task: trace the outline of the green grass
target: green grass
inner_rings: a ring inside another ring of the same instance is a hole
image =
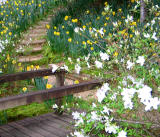
[[[29,117],[37,116],[42,114],[52,112],[52,110],[47,108],[45,104],[44,103],[38,104],[40,103],[32,103],[32,104],[24,106],[21,106],[14,108],[3,111],[0,111],[1,124],[5,123],[6,121],[5,116],[4,118],[4,113],[8,114],[7,115],[7,122],[10,122],[22,119]]]

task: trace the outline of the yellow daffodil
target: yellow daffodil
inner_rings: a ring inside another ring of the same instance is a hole
[[[112,55],[116,57],[118,56],[118,52],[117,51]]]
[[[86,45],[86,42],[84,41],[81,42],[83,43],[81,44]]]
[[[78,21],[78,19],[72,19],[73,24],[74,23],[77,23]]]
[[[27,88],[25,86],[22,90],[24,91],[22,92],[26,92],[27,90]]]
[[[94,49],[95,48],[91,47],[90,50],[93,51]]]
[[[14,60],[13,59],[12,64],[16,64],[16,61]]]
[[[53,87],[51,84],[46,84],[46,88],[49,89]]]
[[[21,67],[21,63],[18,63],[18,66]]]
[[[50,29],[50,25],[47,24],[46,27],[48,29]]]
[[[68,38],[68,42],[72,42],[72,39],[70,38]]]
[[[9,36],[13,35],[12,34],[12,32],[9,32]]]
[[[48,79],[48,76],[44,76],[44,79]]]
[[[74,84],[79,84],[79,82],[80,81],[76,80],[75,79]]]
[[[106,20],[109,20],[109,17],[106,17]]]
[[[64,20],[67,21],[69,17],[70,16],[65,16]]]
[[[34,67],[38,70],[40,68],[38,64],[37,66]]]
[[[31,70],[30,66],[27,66],[27,71],[30,71]]]
[[[89,14],[91,12],[88,10],[87,9],[86,14]]]

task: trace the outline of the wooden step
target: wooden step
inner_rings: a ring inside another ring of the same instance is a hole
[[[34,34],[36,33],[31,33],[23,35],[25,40],[27,37],[28,39],[33,38],[31,39],[38,38],[44,36],[46,36],[46,34],[40,33]]]
[[[43,55],[39,54],[40,55],[36,55],[30,56],[32,55],[28,56],[21,56],[18,58],[18,62],[24,63],[25,62],[39,61],[39,60],[43,58]]]
[[[42,29],[30,29],[29,31],[30,35],[31,33],[34,34],[41,34],[41,33],[45,35],[47,31],[47,29],[43,28],[44,29],[40,28]]]
[[[27,41],[26,40],[22,41],[19,45],[41,45],[45,43],[47,41],[45,39],[41,39],[41,40]]]
[[[30,53],[34,53],[42,51],[42,49],[43,49],[41,45],[38,46],[32,47],[27,46],[29,47],[25,48],[25,46],[22,51],[16,52],[19,54],[24,55],[25,52],[30,51]]]

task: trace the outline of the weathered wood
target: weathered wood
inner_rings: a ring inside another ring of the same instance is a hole
[[[25,127],[16,123],[9,123],[8,125],[12,126],[20,131],[24,134],[25,134],[29,136],[40,137],[45,137],[41,135],[28,129]]]
[[[59,73],[55,74],[56,78],[56,87],[64,86],[64,82],[65,72],[61,72],[63,73]],[[61,110],[60,110],[63,102],[62,101],[62,97],[58,99],[57,98],[55,102],[58,106],[58,109],[54,112],[57,114],[62,114]]]
[[[36,117],[28,118],[14,122],[8,123],[10,124],[0,126],[0,137],[2,136],[3,137],[64,137],[70,134],[72,130],[72,129],[71,125],[67,122],[63,121],[63,119],[69,115],[65,113],[64,115],[60,116],[55,115],[52,111],[51,113],[41,115]]]
[[[64,82],[65,72],[64,71],[60,73],[55,73],[56,79],[56,87],[64,86]]]
[[[145,4],[144,0],[140,0],[140,5],[141,3],[140,10],[140,23],[144,23],[146,14],[145,9]]]
[[[52,135],[54,134],[50,132],[45,129],[44,130],[41,126],[34,124],[33,125],[29,125],[27,128],[30,130],[35,131],[39,133],[45,137],[59,137],[55,135]]]
[[[61,73],[62,73],[66,72],[63,70],[57,71],[59,72],[52,73],[52,69],[44,69],[42,70],[37,70],[33,71],[21,72],[13,74],[9,74],[0,76],[0,84],[2,83],[14,81],[29,79],[37,77],[40,77],[52,75],[58,74],[57,75]]]
[[[31,92],[24,94],[17,95],[15,96],[11,96],[3,98],[0,99],[0,110],[2,110],[15,107],[17,106],[30,104],[34,102],[42,102],[49,99],[58,98],[69,95],[76,93],[77,93],[93,89],[94,88],[101,85],[103,81],[97,80],[93,80],[95,81],[88,82],[72,85],[65,86],[54,88],[49,89],[47,90],[43,90],[35,92]]]

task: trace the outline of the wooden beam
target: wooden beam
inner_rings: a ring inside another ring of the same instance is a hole
[[[11,96],[3,98],[0,99],[0,110],[4,110],[10,108],[16,107],[18,106],[30,104],[34,102],[39,102],[39,103],[49,99],[58,98],[72,94],[81,92],[93,89],[97,86],[99,86],[101,85],[103,81],[97,80],[93,80],[95,81],[86,82],[78,84],[73,85],[63,86],[46,90],[39,91],[35,92],[31,92],[24,94],[17,95],[15,96]]]
[[[29,79],[37,77],[49,76],[50,75],[56,75],[54,74],[65,72],[65,70],[61,70],[57,72],[53,73],[52,74],[52,69],[44,69],[42,70],[29,71],[25,72],[20,72],[13,74],[9,74],[0,76],[0,84],[2,83],[14,81]]]

